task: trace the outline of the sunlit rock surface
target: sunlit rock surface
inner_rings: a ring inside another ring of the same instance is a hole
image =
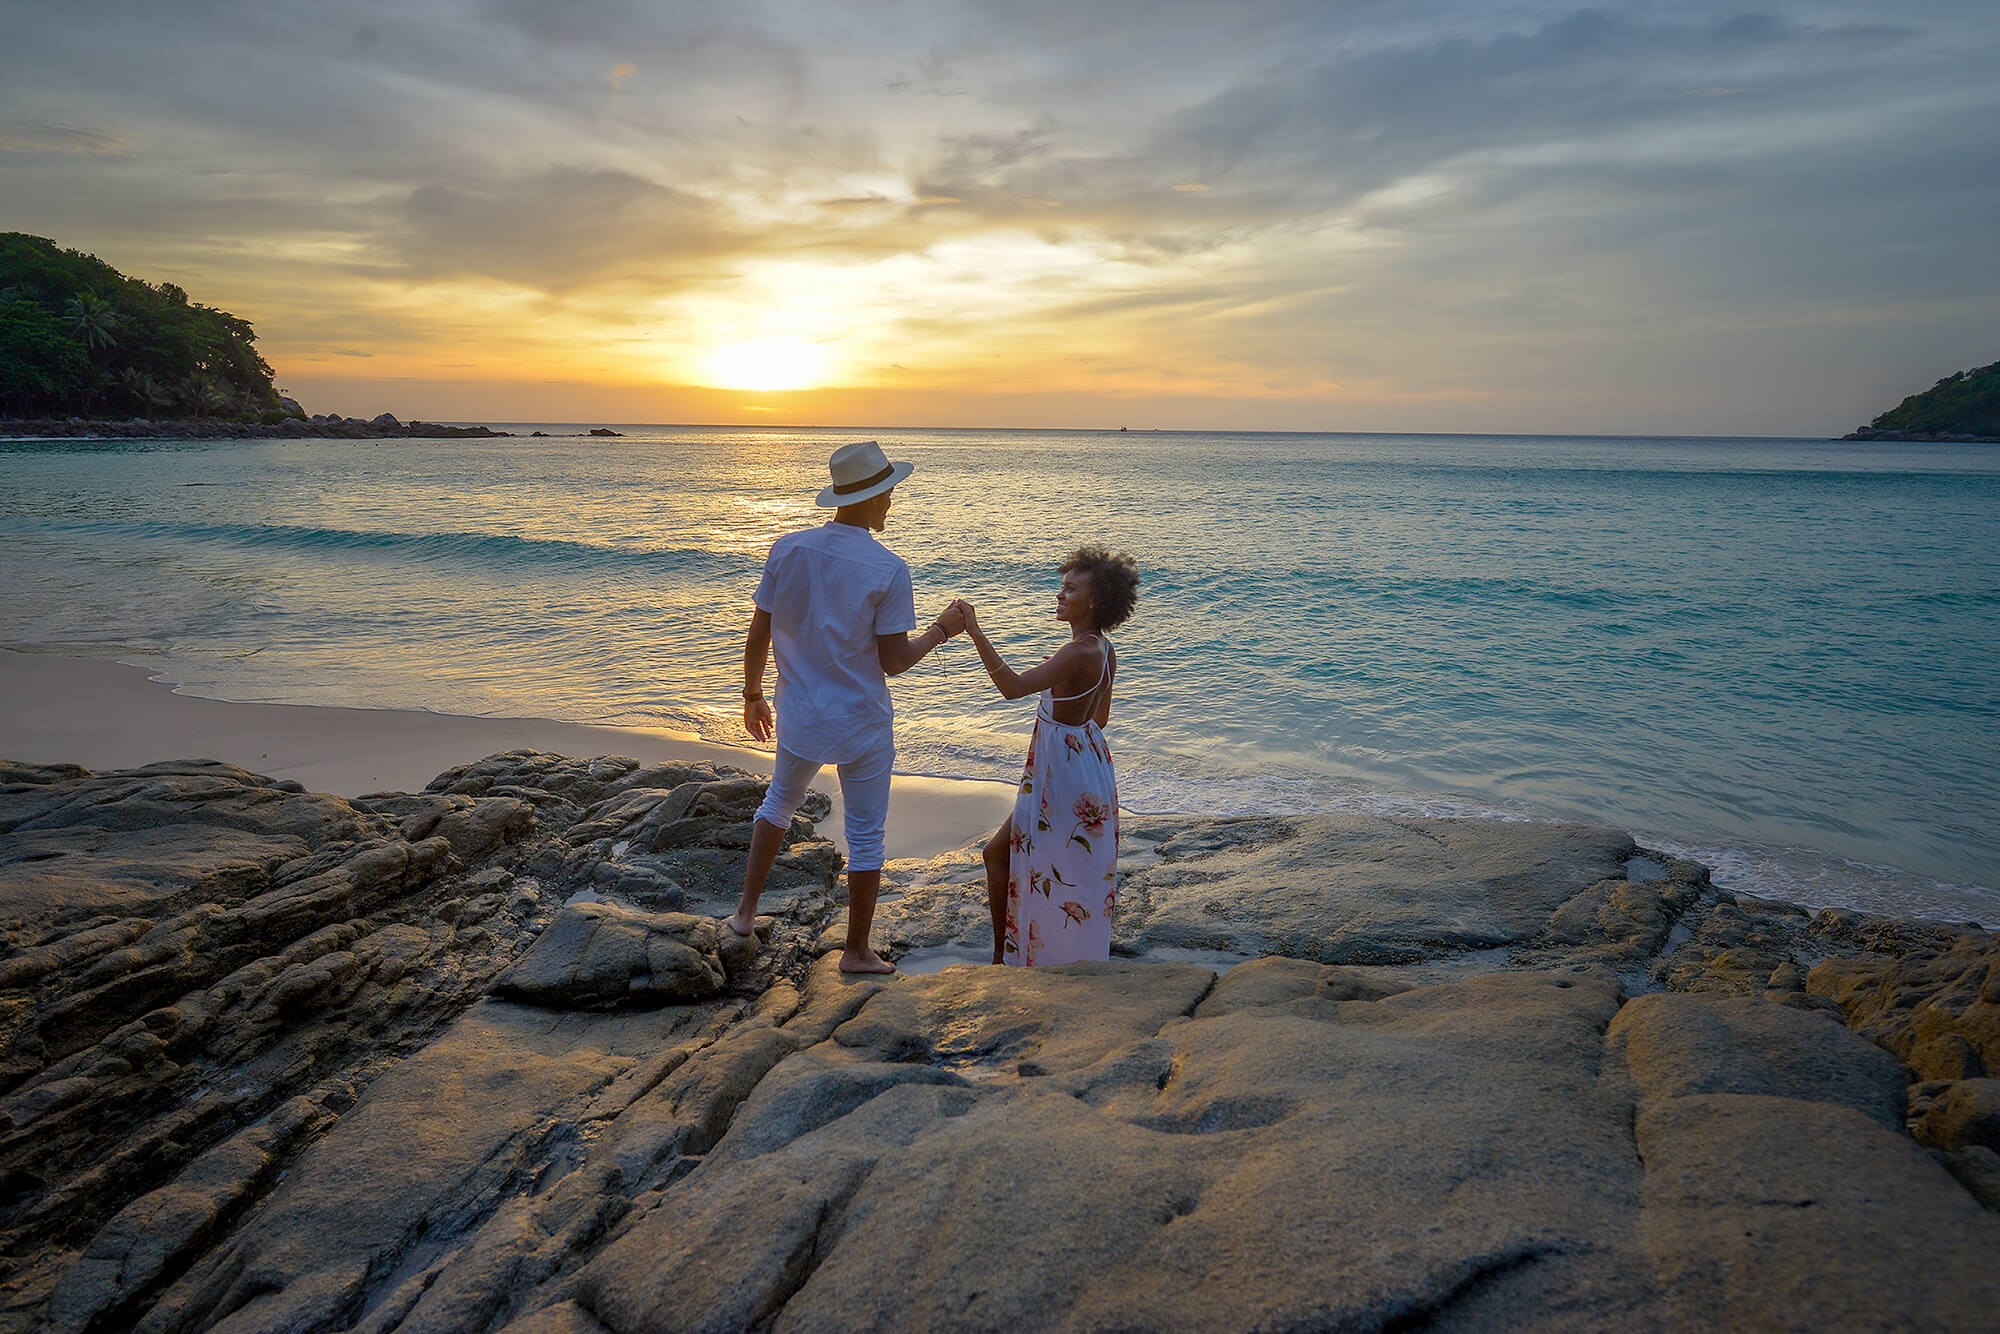
[[[883,980],[838,974],[839,857],[812,833],[821,799],[790,830],[754,945],[714,926],[733,904],[759,780],[726,770],[513,752],[449,771],[422,793],[333,799],[224,766],[185,762],[114,774],[0,764],[0,1329],[614,1332],[769,1329],[1982,1329],[2000,1303],[2000,1054],[1992,1041],[2000,962],[1991,934],[1740,899],[1614,831],[1561,825],[1350,818],[1130,821],[1113,961],[1040,971],[959,966]],[[876,939],[916,970],[984,956],[991,944],[977,848],[889,867]]]

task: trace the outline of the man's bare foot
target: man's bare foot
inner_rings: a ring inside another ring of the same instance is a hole
[[[892,974],[896,972],[895,965],[881,958],[871,950],[865,948],[861,950],[844,949],[839,966],[840,972],[854,974]]]
[[[733,933],[739,936],[750,937],[754,936],[756,922],[754,916],[746,919],[736,915],[732,915],[723,919]]]

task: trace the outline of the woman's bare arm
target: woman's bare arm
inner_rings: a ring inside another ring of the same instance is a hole
[[[1001,657],[978,625],[976,613],[967,603],[966,631],[995,685],[1004,698],[1012,700],[1055,687],[1067,688],[1079,685],[1086,672],[1095,672],[1096,667],[1091,650],[1074,642],[1065,645],[1041,664],[1024,673],[1016,673]]]

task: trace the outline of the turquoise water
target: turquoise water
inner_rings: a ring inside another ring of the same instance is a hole
[[[1060,642],[1051,614],[1058,559],[1086,539],[1131,551],[1145,572],[1139,613],[1125,630],[1113,728],[1126,804],[1144,811],[1551,815],[1600,821],[1709,862],[1725,885],[1797,900],[2000,922],[2000,448],[1809,441],[888,430],[878,435],[919,470],[899,492],[885,540],[911,562],[922,614],[969,596],[1005,654],[1030,662]],[[628,427],[626,438],[418,442],[0,442],[0,644],[120,656],[204,696],[663,726],[736,742],[741,633],[764,550],[775,536],[823,517],[811,505],[829,450],[858,432]],[[1016,768],[1031,711],[993,696],[968,647],[958,644],[896,683],[901,767],[911,772],[999,778]]]

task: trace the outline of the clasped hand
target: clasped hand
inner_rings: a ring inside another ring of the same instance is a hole
[[[938,623],[947,633],[948,638],[969,630],[976,630],[978,626],[975,607],[968,601],[961,598],[951,601],[938,618]]]

